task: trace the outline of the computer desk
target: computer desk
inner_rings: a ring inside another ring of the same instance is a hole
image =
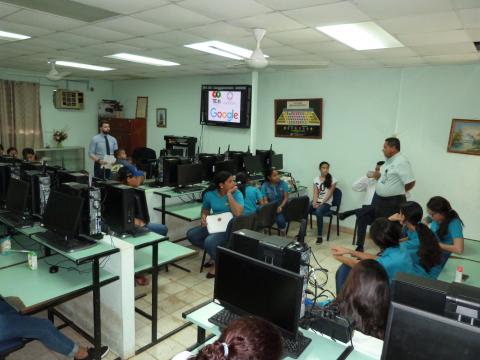
[[[0,270],[4,268],[8,267],[22,263],[26,263],[28,260],[28,254],[24,252],[14,252],[19,250],[28,251],[35,251],[39,259],[45,256],[44,247],[36,242],[36,241],[23,234],[12,235],[11,248],[13,251],[0,254]]]
[[[466,259],[473,261],[479,262],[480,264],[480,241],[469,239],[464,239],[464,250],[463,254],[453,254],[449,257],[453,258]]]
[[[220,335],[221,331],[219,328],[208,321],[209,318],[222,309],[222,306],[212,302],[206,304],[202,304],[195,308],[182,314],[183,317],[197,326],[197,343],[193,345],[190,349],[194,349],[215,337]],[[298,360],[324,360],[337,359],[345,349],[345,345],[307,330],[300,329],[304,335],[312,339],[312,341],[300,356]],[[347,360],[371,360],[372,358],[355,350],[350,353]],[[205,335],[207,331],[213,335],[206,338]],[[291,359],[290,356],[284,359]]]
[[[459,265],[463,266],[463,274],[470,276],[463,283],[470,286],[480,287],[480,262],[464,259],[455,258],[451,256],[448,260],[438,278],[438,280],[444,281],[450,283],[454,281],[457,268]]]

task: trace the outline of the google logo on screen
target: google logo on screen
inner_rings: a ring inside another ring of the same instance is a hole
[[[239,116],[239,113],[234,111],[233,108],[231,111],[227,112],[217,111],[215,107],[213,107],[210,111],[210,115],[212,119],[216,119],[215,118],[222,120],[220,119],[227,119],[228,121],[237,120],[238,120]]]

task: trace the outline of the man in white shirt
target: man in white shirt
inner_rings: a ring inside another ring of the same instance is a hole
[[[386,161],[380,161],[376,163],[375,171],[370,171],[365,175],[360,178],[353,183],[352,188],[354,191],[361,192],[365,192],[364,199],[362,203],[362,208],[359,208],[341,213],[339,215],[340,220],[343,220],[353,215],[360,216],[367,210],[365,208],[371,206],[375,191],[377,181],[374,177],[375,173],[380,172],[380,168]]]
[[[385,139],[383,150],[386,160],[380,171],[374,174],[374,178],[378,180],[376,184],[374,196],[372,202],[375,211],[370,211],[358,218],[357,235],[357,247],[356,251],[363,251],[364,244],[367,226],[373,222],[376,218],[383,217],[388,217],[398,212],[401,204],[406,201],[406,193],[412,189],[415,185],[415,180],[411,166],[407,158],[400,153],[400,139],[393,137]]]

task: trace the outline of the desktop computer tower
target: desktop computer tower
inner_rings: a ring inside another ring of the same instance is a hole
[[[72,182],[89,185],[89,178],[88,174],[83,173],[79,172],[71,172],[64,170],[59,170],[61,171],[57,171],[57,186],[59,186],[64,183],[68,182]]]
[[[11,173],[10,165],[6,163],[0,163],[0,208],[4,207],[8,186],[9,182]]]
[[[135,227],[134,223],[135,209],[135,189],[131,187],[120,184],[105,187],[102,197],[103,201],[102,212],[104,223],[108,228],[107,230],[113,231],[115,233],[120,235],[133,232]]]

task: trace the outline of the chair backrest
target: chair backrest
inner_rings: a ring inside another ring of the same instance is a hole
[[[257,219],[256,213],[254,213],[247,215],[243,215],[232,218],[227,226],[227,230],[226,231],[227,235],[227,239],[230,241],[231,236],[233,232],[243,229],[256,230],[256,217]]]
[[[300,243],[304,244],[307,231],[307,219],[302,219],[300,222],[299,232],[297,236],[296,235],[296,240]]]
[[[302,196],[298,197],[290,198],[287,202],[284,209],[283,214],[287,222],[294,221],[300,221],[303,219],[307,218],[310,205],[310,200],[308,196]]]
[[[337,212],[341,209],[340,208],[342,197],[342,192],[339,188],[335,188],[333,195],[332,203],[332,207],[336,207],[335,211]]]
[[[262,229],[272,227],[275,222],[276,216],[276,212],[278,207],[278,203],[276,202],[271,202],[261,206],[257,209],[257,223],[256,225],[257,229]]]

